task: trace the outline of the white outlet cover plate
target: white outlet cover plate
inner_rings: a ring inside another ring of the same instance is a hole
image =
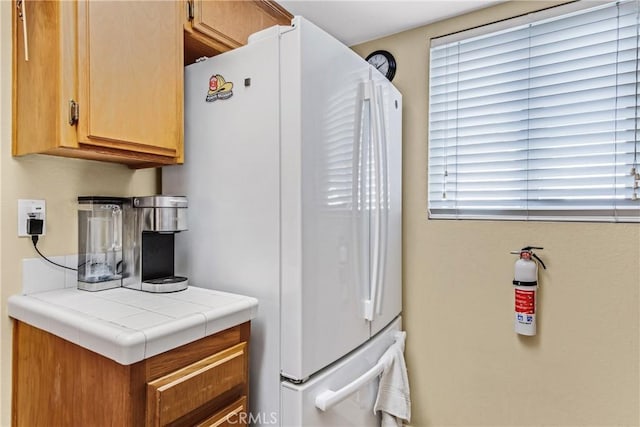
[[[42,234],[45,235],[46,231],[46,209],[45,200],[29,199],[18,199],[18,237],[26,237],[28,236],[26,228],[27,220],[29,218],[29,214],[35,214],[36,218],[44,220]]]

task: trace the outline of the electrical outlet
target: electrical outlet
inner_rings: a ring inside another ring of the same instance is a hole
[[[46,217],[45,200],[19,199],[18,202],[18,237],[24,237],[29,236],[27,232],[27,220],[30,218],[39,219],[43,220],[42,233],[41,235],[45,235],[46,229]]]

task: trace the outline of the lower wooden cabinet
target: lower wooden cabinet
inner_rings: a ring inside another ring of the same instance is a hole
[[[207,426],[246,425],[248,389],[248,349],[250,326],[248,322],[134,364],[125,366],[46,332],[19,321],[14,321],[12,426],[40,426]]]

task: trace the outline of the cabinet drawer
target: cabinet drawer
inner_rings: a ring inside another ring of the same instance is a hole
[[[247,410],[247,400],[245,395],[232,404],[226,407],[210,417],[196,425],[196,427],[216,427],[239,426],[246,426],[248,421]]]
[[[147,421],[154,426],[164,426],[195,410],[203,405],[237,386],[241,386],[247,383],[247,366],[248,362],[247,343],[243,342],[230,348],[205,358],[153,381],[147,384]]]

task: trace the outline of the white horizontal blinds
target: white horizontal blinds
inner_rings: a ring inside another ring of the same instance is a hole
[[[429,209],[431,217],[481,218],[486,217],[548,219],[640,220],[640,202],[634,199],[634,177],[631,173],[638,156],[638,0],[631,0],[602,6],[495,32],[442,44],[431,48],[430,88],[429,172]]]
[[[431,51],[430,164],[429,168],[431,212],[444,209],[447,214],[453,210],[479,208],[506,209],[520,206],[526,195],[526,150],[521,145],[526,143],[527,134],[528,46],[528,30],[525,28],[493,36],[445,45]]]

